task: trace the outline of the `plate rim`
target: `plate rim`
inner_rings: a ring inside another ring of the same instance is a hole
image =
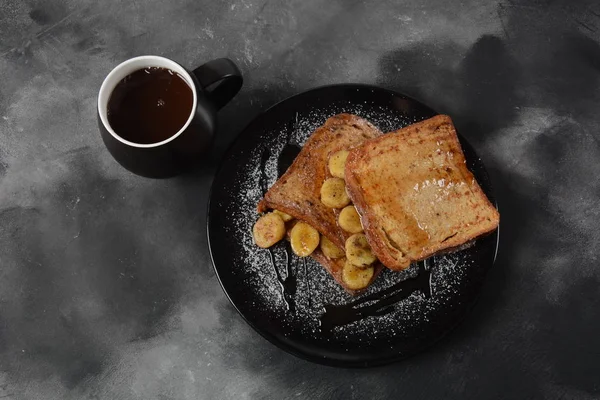
[[[240,131],[233,139],[224,152],[214,173],[209,192],[206,208],[206,238],[212,267],[220,286],[229,302],[246,323],[263,338],[278,348],[303,360],[326,366],[356,369],[377,367],[408,359],[418,354],[425,353],[455,330],[472,310],[478,302],[481,295],[480,289],[466,311],[446,332],[417,351],[404,354],[399,354],[374,360],[356,361],[346,361],[325,356],[310,355],[285,342],[278,339],[271,333],[258,328],[236,305],[224,285],[216,265],[210,238],[210,232],[211,220],[210,211],[217,178],[225,167],[224,161],[246,131],[266,114],[281,104],[302,95],[323,90],[336,88],[377,90],[408,99],[439,115],[438,111],[418,100],[399,91],[371,84],[361,83],[336,83],[318,86],[289,96],[273,104],[253,117]],[[499,226],[490,234],[496,234],[496,239],[494,255],[490,268],[494,266],[499,247]],[[498,209],[497,200],[494,195],[494,206]],[[483,165],[485,171],[489,178],[487,168]],[[491,179],[488,179],[492,191]],[[467,144],[474,150],[468,141]]]

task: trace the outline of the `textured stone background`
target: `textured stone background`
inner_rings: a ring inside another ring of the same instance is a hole
[[[330,398],[591,399],[600,398],[600,310],[598,254],[600,217],[600,4],[596,1],[543,0],[449,1],[236,0],[232,1],[184,0],[106,0],[1,0],[0,11],[0,399],[195,399]],[[287,96],[313,87],[336,82],[372,83],[405,92],[454,117],[458,127],[484,159],[492,175],[503,218],[499,259],[485,286],[483,296],[468,320],[445,342],[424,354],[391,366],[367,370],[343,370],[313,365],[281,352],[249,328],[229,304],[212,271],[204,232],[207,194],[219,156],[244,125],[262,109]],[[192,67],[212,58],[228,56],[237,62],[245,75],[245,88],[222,112],[220,137],[204,168],[187,176],[161,181],[138,178],[119,167],[105,151],[95,124],[96,94],[103,78],[121,60],[140,54],[160,54]]]

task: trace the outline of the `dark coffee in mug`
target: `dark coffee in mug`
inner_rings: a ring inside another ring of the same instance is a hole
[[[228,103],[240,89],[243,81],[240,71],[231,60],[224,58],[212,60],[190,71],[174,61],[163,57],[150,55],[131,58],[116,66],[103,81],[98,96],[97,118],[101,137],[111,155],[125,168],[139,175],[154,178],[166,178],[182,173],[205,161],[217,129],[217,111]]]
[[[186,123],[192,113],[193,101],[193,93],[191,88],[179,74],[167,68],[153,67],[148,67],[136,71],[125,77],[116,85],[109,99],[107,113],[109,124],[118,135],[131,142],[143,144],[157,143],[167,139],[176,134]]]

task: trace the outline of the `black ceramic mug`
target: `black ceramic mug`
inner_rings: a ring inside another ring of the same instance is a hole
[[[98,123],[102,138],[111,155],[124,167],[135,174],[152,178],[165,178],[179,174],[202,159],[211,145],[216,129],[216,112],[231,100],[242,86],[242,77],[238,68],[231,60],[223,58],[210,61],[190,72],[177,63],[167,58],[156,56],[140,56],[123,62],[113,69],[107,76],[101,86],[98,98]],[[179,131],[164,140],[154,143],[135,143],[120,137],[109,124],[108,105],[111,94],[119,82],[136,71],[150,67],[155,67],[167,69],[179,75],[189,86],[193,94],[193,104],[188,120]]]

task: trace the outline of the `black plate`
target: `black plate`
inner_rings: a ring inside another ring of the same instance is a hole
[[[472,247],[449,255],[433,257],[402,272],[384,271],[366,293],[357,299],[345,293],[319,264],[310,259],[300,259],[289,252],[289,245],[283,241],[269,250],[260,249],[252,243],[251,228],[257,218],[256,205],[265,191],[289,165],[310,133],[330,116],[342,112],[349,112],[364,117],[386,132],[435,115],[432,109],[399,93],[371,86],[347,84],[317,88],[294,96],[275,105],[256,118],[239,136],[227,152],[212,186],[208,210],[208,231],[210,251],[216,273],[225,292],[234,306],[249,324],[264,337],[281,348],[302,358],[324,364],[343,366],[367,366],[383,364],[403,358],[430,346],[454,327],[471,307],[476,299],[485,276],[495,259],[498,237],[497,232],[475,242]],[[470,145],[461,137],[461,142],[469,167],[490,199],[495,204],[485,167]]]

